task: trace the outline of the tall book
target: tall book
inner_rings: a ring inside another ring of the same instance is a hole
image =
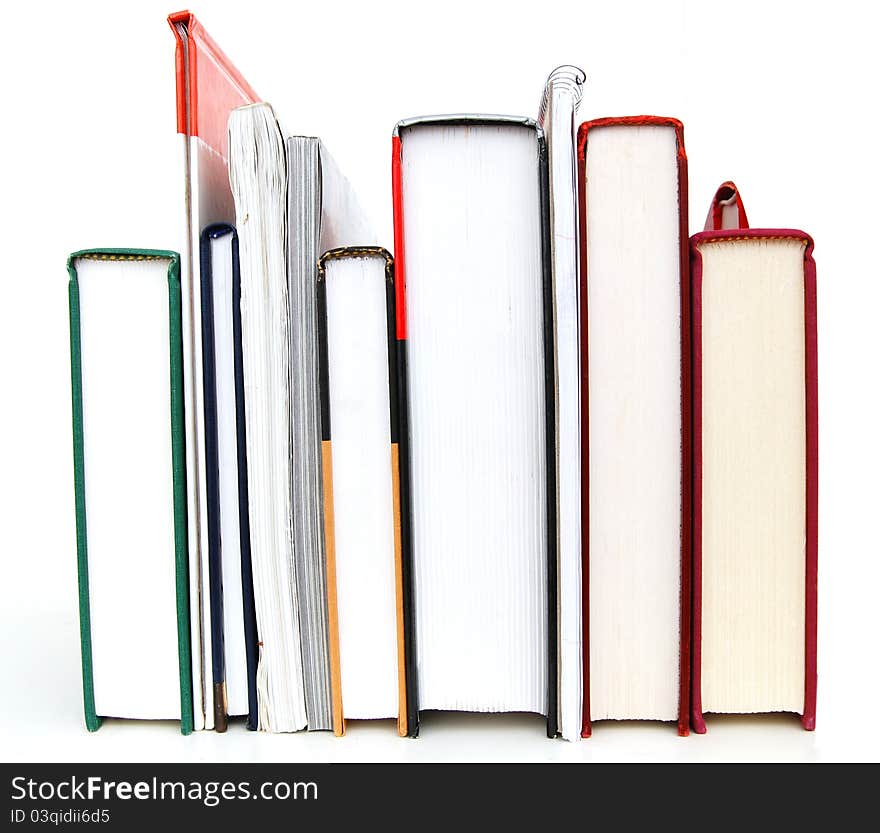
[[[715,194],[704,231],[691,237],[694,406],[694,635],[692,706],[694,731],[706,732],[705,713],[747,713],[790,712],[800,716],[804,729],[814,729],[816,716],[818,437],[816,273],[812,239],[801,231],[789,229],[750,229],[738,190],[728,181]]]
[[[195,729],[214,728],[214,707],[211,686],[212,643],[208,555],[209,551],[205,459],[204,404],[199,239],[204,228],[216,222],[234,223],[234,209],[228,179],[227,118],[234,107],[258,100],[255,92],[191,12],[183,11],[171,14],[167,20],[176,38],[175,68],[176,74],[177,130],[180,135],[182,168],[180,204],[182,226],[181,245],[181,269],[185,430],[186,442],[186,478],[194,711]]]
[[[580,277],[578,266],[577,171],[575,136],[575,117],[585,78],[583,71],[573,66],[560,66],[551,73],[546,83],[541,103],[538,122],[546,137],[549,173],[547,202],[549,209],[554,361],[555,372],[553,444],[555,448],[556,487],[557,551],[548,553],[557,563],[558,693],[558,729],[564,739],[573,740],[580,737],[583,705],[581,447],[581,348]]]
[[[393,260],[386,250],[374,247],[346,247],[329,250],[320,258],[317,289],[322,429],[323,496],[327,563],[334,732],[343,735],[346,719],[396,718],[400,736],[414,735],[417,727],[409,724],[408,701],[414,698],[415,663],[412,618],[411,551],[404,514],[409,512],[408,483],[401,461],[406,461],[408,440],[402,408],[397,350]]]
[[[418,700],[408,708],[486,712],[519,711],[546,716],[550,735],[556,735],[556,558],[555,478],[552,324],[546,200],[547,159],[543,136],[532,120],[514,117],[478,116],[439,116],[402,121],[394,131],[392,153],[398,354],[404,366],[409,407],[412,545]]]
[[[690,328],[688,283],[687,164],[681,123],[674,119],[640,116],[589,121],[581,126],[578,141],[582,290],[582,435],[583,441],[584,651],[583,736],[588,736],[596,720],[653,720],[677,722],[679,734],[688,734],[690,647]]]
[[[73,253],[68,260],[74,464],[80,624],[85,722],[91,732],[99,728],[102,717],[179,720],[184,735],[192,731],[193,715],[188,596],[179,255],[164,250],[96,249]]]

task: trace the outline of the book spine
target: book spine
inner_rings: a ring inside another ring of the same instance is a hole
[[[816,721],[817,681],[817,653],[818,591],[817,584],[818,550],[818,378],[817,343],[816,266],[812,256],[813,244],[809,239],[805,252],[805,279],[804,288],[805,310],[805,392],[806,414],[806,538],[805,593],[805,693],[802,723],[805,730],[814,730]]]
[[[335,529],[330,407],[329,402],[329,378],[327,328],[326,282],[323,269],[319,265],[317,287],[316,314],[318,354],[318,385],[320,413],[323,504],[329,645],[332,725],[334,735],[343,736],[345,729],[342,690],[335,547]]]
[[[681,122],[673,122],[676,134],[678,169],[679,230],[681,343],[680,407],[681,411],[681,498],[680,613],[679,690],[678,733],[682,738],[688,736],[690,723],[691,626],[692,598],[692,409],[690,275],[690,254],[688,228],[688,165]]]
[[[395,540],[395,571],[398,629],[398,664],[399,698],[398,731],[401,736],[411,736],[411,726],[417,728],[418,715],[413,713],[408,704],[416,698],[416,675],[413,615],[411,527],[408,433],[406,429],[407,421],[406,381],[400,363],[405,361],[404,343],[397,340],[396,286],[393,266],[389,263],[386,289],[390,410],[390,428]]]
[[[247,439],[241,309],[241,279],[239,265],[238,235],[233,231],[232,241],[233,296],[232,301],[233,350],[237,447],[238,499],[243,606],[248,696],[247,729],[257,731],[259,720],[257,682],[257,671],[259,651],[250,540],[250,524],[247,457]]]
[[[580,257],[581,385],[581,506],[582,540],[582,642],[583,650],[582,715],[581,738],[591,737],[589,592],[590,588],[589,535],[590,482],[589,401],[588,303],[586,218],[586,125],[582,125],[578,132],[577,153],[577,164],[578,222]]]
[[[211,252],[211,242],[217,232],[227,232],[227,225],[214,225],[203,229],[200,242],[202,345],[204,397],[203,402],[205,441],[205,471],[207,508],[208,560],[209,583],[214,725],[215,730],[221,733],[226,731],[228,722],[226,710],[224,615],[222,571],[222,553],[217,410],[213,280]]]
[[[101,726],[101,719],[96,715],[92,657],[87,540],[83,429],[81,345],[79,292],[76,269],[71,255],[67,265],[69,276],[69,311],[71,367],[72,416],[76,528],[79,608],[84,718],[88,731],[95,731]]]
[[[190,639],[189,584],[188,565],[185,433],[183,412],[184,404],[181,292],[179,255],[174,254],[168,272],[170,351],[170,385],[171,399],[170,412],[172,443],[172,465],[174,505],[175,568],[177,592],[177,619],[181,712],[181,731],[185,736],[193,731],[192,661]]]
[[[692,348],[691,352],[692,406],[692,502],[693,512],[692,535],[692,629],[691,658],[692,662],[691,679],[691,725],[695,733],[704,734],[706,730],[701,701],[702,621],[702,396],[702,261],[697,245],[691,245],[691,328]]]
[[[178,134],[190,135],[190,127],[188,115],[188,69],[189,29],[194,17],[188,12],[184,11],[171,14],[166,18],[175,38],[175,74],[176,96],[176,126]]]
[[[404,221],[402,198],[402,150],[399,134],[392,138],[392,183],[394,250],[394,341],[396,352],[399,475],[400,479],[401,581],[403,625],[405,647],[406,709],[406,736],[415,738],[419,734],[419,704],[417,666],[417,649],[414,608],[412,503],[407,361],[406,295]]]

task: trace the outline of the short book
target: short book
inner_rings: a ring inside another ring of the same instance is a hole
[[[80,619],[85,720],[89,730],[97,730],[103,717],[180,720],[182,734],[191,733],[193,722],[187,559],[180,270],[179,255],[162,250],[97,249],[73,253],[68,260],[74,460]]]
[[[692,692],[692,721],[695,732],[706,732],[705,713],[796,713],[807,730],[815,728],[816,688],[818,449],[816,277],[812,239],[802,231],[776,228],[750,229],[738,188],[729,181],[717,190],[704,231],[691,237],[694,406],[694,646]]]

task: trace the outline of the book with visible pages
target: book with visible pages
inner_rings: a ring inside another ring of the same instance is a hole
[[[200,256],[199,238],[205,227],[217,222],[234,222],[234,209],[228,180],[227,119],[231,108],[258,100],[254,91],[192,13],[183,11],[169,15],[168,22],[176,39],[175,67],[176,73],[177,131],[181,139],[182,174],[180,200],[182,228],[181,243],[181,270],[186,458],[187,523],[191,620],[194,726],[197,730],[214,728],[214,708],[212,687],[211,602],[208,560],[209,556],[205,458],[203,364],[201,327]]]
[[[318,357],[316,297],[317,261],[322,252],[339,246],[375,243],[375,239],[350,186],[321,141],[316,137],[291,136],[286,139],[287,162],[289,169],[287,205],[289,217],[287,251],[290,334],[290,397],[292,437],[293,543],[302,632],[304,685],[309,729],[332,729],[332,716],[325,546],[322,489],[320,413],[318,405]]]
[[[270,104],[260,103],[234,109],[229,118],[230,182],[234,198],[239,238],[241,329],[247,453],[248,499],[252,568],[259,647],[257,674],[258,725],[263,731],[286,732],[306,728],[307,719],[303,678],[299,596],[296,582],[292,540],[293,518],[291,471],[291,416],[289,391],[290,331],[287,273],[287,170],[283,138]]]
[[[406,459],[407,432],[402,422],[396,332],[393,260],[386,250],[374,247],[346,247],[329,250],[320,259],[317,290],[322,430],[323,488],[334,734],[344,734],[345,720],[395,718],[400,736],[414,735],[416,726],[409,727],[408,700],[414,696],[415,660],[413,649],[410,547],[401,513],[408,512],[407,482],[400,461]]]
[[[583,736],[589,736],[595,720],[657,720],[677,723],[679,734],[688,734],[690,639],[690,416],[687,171],[682,125],[678,120],[648,116],[594,120],[581,125],[578,138],[582,288],[582,383],[584,606]]]
[[[253,595],[247,487],[247,468],[241,333],[239,256],[237,233],[232,225],[222,223],[209,225],[202,231],[200,243],[202,340],[204,367],[204,418],[210,600],[214,729],[225,732],[228,716],[247,715],[248,728],[257,729],[256,667],[258,644]]]
[[[549,174],[549,209],[555,380],[555,445],[557,524],[557,552],[547,554],[557,559],[558,683],[557,723],[560,734],[567,740],[579,739],[582,726],[583,647],[582,634],[581,422],[580,407],[581,368],[580,275],[578,269],[578,239],[575,119],[585,77],[582,70],[571,66],[560,66],[551,73],[545,85],[538,121],[546,137]]]
[[[319,140],[308,136],[284,139],[271,105],[260,103],[234,109],[229,118],[230,172],[240,245],[242,351],[244,371],[251,551],[260,652],[258,675],[259,727],[274,731],[333,729],[332,692],[323,509],[316,297],[317,261],[324,243],[342,244],[355,238],[371,242],[372,235],[350,187]]]
[[[103,717],[179,720],[183,735],[193,731],[193,713],[188,594],[181,326],[181,296],[178,254],[162,250],[96,249],[73,253],[68,260],[73,441],[80,624],[85,723],[89,731],[97,730]]]
[[[704,231],[691,237],[694,406],[694,636],[692,693],[693,729],[700,734],[706,731],[705,714],[790,712],[799,715],[804,729],[814,730],[816,715],[818,440],[816,276],[812,239],[802,231],[776,228],[750,229],[738,190],[728,181],[715,194]]]
[[[409,406],[411,524],[418,702],[408,704],[411,709],[534,713],[546,717],[548,734],[556,735],[556,558],[555,479],[552,325],[546,196],[546,148],[535,122],[526,118],[489,116],[439,116],[400,121],[393,134],[392,159],[398,347],[405,373]]]

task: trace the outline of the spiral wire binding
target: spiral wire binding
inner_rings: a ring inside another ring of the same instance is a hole
[[[545,84],[538,116],[538,125],[543,128],[546,116],[549,111],[551,95],[554,89],[568,90],[573,98],[573,109],[576,111],[581,101],[583,84],[586,80],[586,73],[581,69],[572,65],[561,65],[551,72]]]

